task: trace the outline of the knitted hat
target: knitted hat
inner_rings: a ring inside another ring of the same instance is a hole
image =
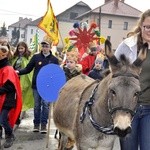
[[[95,63],[99,63],[102,64],[103,63],[103,59],[99,57],[97,59],[96,57]]]
[[[98,53],[96,58],[102,58],[100,59],[104,61],[105,57],[103,53],[101,52],[99,53]]]
[[[98,63],[103,63],[103,62],[105,58],[105,57],[101,52],[97,54],[96,58],[95,63],[100,62]]]

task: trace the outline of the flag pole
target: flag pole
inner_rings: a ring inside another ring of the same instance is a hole
[[[61,38],[63,49],[65,45],[64,46],[64,42],[60,31],[58,27],[58,29],[59,34],[60,36],[60,40]],[[58,22],[58,26],[59,26],[59,20]]]

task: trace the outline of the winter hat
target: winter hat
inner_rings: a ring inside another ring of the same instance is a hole
[[[95,63],[99,63],[102,64],[103,63],[103,59],[99,57],[97,57],[95,61]]]
[[[102,58],[100,59],[104,61],[105,57],[105,56],[102,52],[100,52],[98,53],[96,58]]]

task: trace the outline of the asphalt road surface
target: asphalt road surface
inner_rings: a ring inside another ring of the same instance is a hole
[[[9,150],[57,150],[57,144],[58,144],[56,139],[54,139],[54,134],[56,129],[52,119],[51,118],[49,137],[48,134],[44,135],[40,133],[36,133],[32,132],[33,128],[33,111],[32,109],[26,112],[26,117],[22,120],[20,125],[15,131],[15,136],[16,138],[12,147],[6,149]],[[113,150],[120,150],[118,139],[117,139],[114,146]],[[1,142],[2,145],[4,143],[4,139],[2,139]],[[3,150],[3,149],[5,150],[2,146],[0,149]],[[74,150],[76,150],[75,147]]]

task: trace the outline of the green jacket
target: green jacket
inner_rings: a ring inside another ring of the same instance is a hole
[[[29,109],[34,107],[34,101],[33,94],[31,86],[32,81],[33,71],[31,73],[24,75],[20,76],[20,81],[21,85],[22,93],[23,104],[22,111],[27,111]],[[30,59],[30,58],[28,59],[24,57],[23,56],[20,62],[20,69],[23,68],[25,68],[28,63]],[[13,58],[11,62],[12,62],[13,68],[15,64],[18,58],[19,57],[14,57],[16,58]]]

